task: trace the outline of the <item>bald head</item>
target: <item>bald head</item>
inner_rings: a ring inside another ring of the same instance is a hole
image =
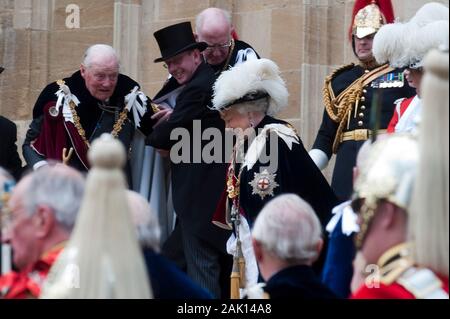
[[[232,26],[231,25],[231,17],[230,13],[222,9],[212,7],[204,10],[197,16],[196,21],[196,34],[212,34],[223,33],[230,34]]]
[[[207,43],[208,46],[202,53],[207,63],[213,66],[219,66],[224,63],[231,52],[231,43],[233,28],[231,22],[231,17],[230,13],[224,10],[216,8],[208,8],[201,12],[196,19],[196,31],[195,35],[197,41]]]

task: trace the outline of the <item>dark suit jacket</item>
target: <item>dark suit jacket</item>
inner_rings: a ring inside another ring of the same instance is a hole
[[[271,299],[333,299],[338,298],[324,285],[323,285],[315,275],[311,267],[304,265],[299,265],[286,268],[280,271],[274,275],[268,280],[264,289],[269,295]]]
[[[156,253],[151,249],[144,249],[144,256],[155,299],[212,299],[213,297],[210,292],[201,287],[183,272],[173,263],[160,254]]]
[[[15,124],[11,121],[7,119],[0,115],[0,166],[4,168],[10,172],[15,178],[15,179],[19,179],[20,177],[22,165],[21,160],[18,154],[17,149],[16,140],[17,142],[17,129]]]
[[[202,63],[176,99],[176,106],[168,121],[157,126],[148,138],[146,142],[156,148],[170,150],[175,144],[175,148],[182,147],[177,153],[189,160],[176,163],[171,155],[171,164],[173,191],[173,199],[174,207],[183,230],[195,234],[208,241],[219,249],[224,250],[226,241],[231,233],[212,225],[212,216],[219,200],[225,184],[226,166],[223,155],[219,163],[205,163],[201,157],[202,148],[212,140],[201,141],[202,133],[208,128],[214,128],[219,130],[223,139],[225,128],[224,123],[217,111],[213,111],[208,108],[211,100],[212,88],[215,78],[213,70],[206,64]],[[188,140],[176,135],[171,141],[171,133],[176,133],[178,128],[189,134]],[[166,84],[161,91],[167,91],[164,87],[176,87],[174,83],[175,79],[171,78]],[[198,132],[195,127],[201,124],[201,128]]]

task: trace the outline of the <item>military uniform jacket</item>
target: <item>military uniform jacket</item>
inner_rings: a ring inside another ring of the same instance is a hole
[[[411,256],[411,244],[407,243],[402,243],[391,248],[382,255],[377,263],[379,267],[379,276],[376,278],[368,278],[363,286],[356,291],[352,297],[354,299],[449,299],[449,295],[448,278],[436,274],[432,271],[426,268],[421,268],[415,266]],[[369,280],[374,279],[374,281]]]
[[[16,142],[17,138],[17,128],[15,124],[11,121],[0,115],[0,166],[8,171],[17,179],[20,177],[21,170],[22,164],[19,155],[18,155]]]
[[[357,152],[367,138],[359,140],[339,141],[341,133],[357,130],[366,130],[371,129],[369,120],[371,116],[373,98],[376,91],[380,92],[380,99],[379,104],[381,108],[379,118],[379,129],[386,129],[395,109],[395,101],[401,98],[410,97],[415,94],[415,90],[409,87],[403,76],[402,69],[388,69],[386,65],[381,67],[390,72],[382,74],[361,87],[355,95],[344,94],[344,99],[348,99],[350,108],[349,113],[339,115],[337,119],[332,117],[338,113],[337,109],[342,109],[343,104],[336,108],[337,101],[332,97],[337,97],[343,92],[348,89],[350,85],[371,71],[357,65],[350,64],[337,70],[327,78],[324,90],[324,102],[326,107],[323,116],[322,122],[312,149],[321,149],[330,159],[334,152],[337,156],[332,181],[332,186],[336,194],[341,201],[349,199],[352,191],[352,169],[355,165]]]
[[[156,148],[174,151],[173,147],[177,148],[176,152],[182,160],[175,160],[171,155],[171,174],[174,209],[184,230],[195,234],[217,246],[219,250],[225,251],[225,243],[230,233],[211,224],[212,215],[222,192],[226,173],[226,165],[223,155],[215,162],[207,163],[203,160],[202,151],[207,144],[211,143],[211,137],[202,140],[203,133],[207,128],[212,128],[221,133],[220,139],[224,138],[225,125],[218,112],[210,110],[207,106],[211,103],[212,86],[216,78],[212,68],[205,63],[201,63],[195,72],[192,78],[184,87],[176,99],[176,106],[168,121],[162,123],[156,127],[147,139],[147,143]],[[177,133],[176,129],[187,132],[188,140],[184,140],[182,136],[175,134],[171,140],[171,133]],[[165,84],[169,87],[175,88],[174,79],[172,78]],[[161,92],[167,92],[166,88],[162,88]],[[221,140],[215,143],[225,143]]]
[[[72,147],[75,151],[68,164],[82,171],[88,170],[89,166],[87,159],[87,148],[77,131],[75,125],[65,122],[62,109],[57,115],[54,110],[58,98],[56,93],[61,87],[54,81],[43,90],[37,100],[33,110],[33,119],[27,132],[23,148],[23,153],[28,165],[32,166],[39,161],[46,159],[62,160],[62,149]],[[64,83],[68,86],[71,92],[80,102],[76,107],[80,123],[85,132],[86,138],[90,143],[103,133],[111,133],[119,115],[125,106],[125,98],[138,84],[133,80],[125,75],[119,74],[117,85],[107,105],[114,107],[102,106],[101,102],[92,96],[86,87],[80,71],[76,71],[71,77],[63,79]],[[118,135],[119,139],[128,151],[135,132],[135,126],[132,112],[128,112],[127,116]],[[142,119],[140,128],[146,135],[150,130],[151,122],[149,118],[151,114],[147,112]],[[129,167],[127,163],[127,172],[129,177]]]

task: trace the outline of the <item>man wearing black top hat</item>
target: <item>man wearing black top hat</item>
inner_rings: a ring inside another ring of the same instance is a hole
[[[16,179],[20,178],[22,168],[22,164],[19,155],[18,155],[16,142],[17,138],[17,127],[13,122],[2,116],[0,116],[0,167],[4,168],[12,174]],[[0,73],[3,73],[4,68],[0,66]]]
[[[196,42],[189,22],[184,22],[161,29],[153,33],[163,55],[154,62],[164,62],[171,76],[154,99],[157,103],[162,96],[165,104],[172,103],[171,108],[163,107],[152,118],[160,120],[147,140],[151,146],[167,152],[176,144],[180,142],[180,136],[171,139],[171,133],[180,128],[189,134],[189,145],[184,144],[179,157],[190,159],[177,162],[174,157],[178,154],[171,154],[170,160],[173,204],[178,218],[178,226],[181,233],[181,240],[173,243],[182,247],[185,255],[188,275],[203,287],[209,290],[217,297],[226,296],[221,294],[220,275],[223,266],[232,263],[226,252],[226,241],[230,235],[229,232],[213,226],[211,222],[213,213],[220,198],[226,173],[226,165],[223,159],[218,163],[205,163],[203,158],[199,160],[193,160],[211,140],[199,141],[199,137],[193,133],[200,127],[200,135],[209,128],[219,129],[223,137],[225,129],[218,112],[209,109],[213,85],[215,78],[213,69],[204,62],[201,53],[208,45],[203,42]],[[202,146],[200,150],[193,148],[198,143]],[[224,269],[225,273],[230,269]]]

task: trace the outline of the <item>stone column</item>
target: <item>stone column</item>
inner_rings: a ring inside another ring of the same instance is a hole
[[[117,51],[120,57],[121,63],[121,72],[140,82],[141,78],[140,77],[139,70],[141,66],[140,43],[140,31],[142,23],[142,1],[138,0],[116,0],[114,4],[114,27],[113,46]]]

